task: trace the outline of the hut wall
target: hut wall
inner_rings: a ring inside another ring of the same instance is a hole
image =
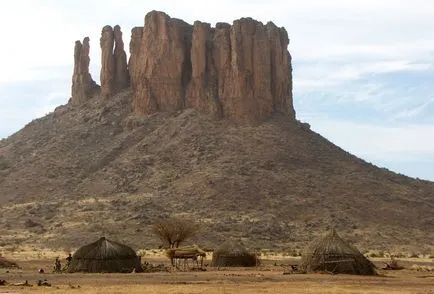
[[[257,258],[256,254],[233,255],[215,254],[213,254],[212,263],[213,266],[218,267],[252,267],[257,265]]]
[[[76,259],[72,261],[70,266],[68,270],[70,272],[78,272],[101,273],[111,273],[118,272],[123,273],[131,272],[141,267],[137,258],[130,258],[128,259]]]

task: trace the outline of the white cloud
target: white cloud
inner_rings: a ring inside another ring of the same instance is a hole
[[[294,83],[297,91],[304,90],[311,90],[325,88],[336,87],[348,82],[362,79],[367,76],[398,72],[422,71],[431,70],[434,68],[433,63],[421,63],[404,60],[367,61],[363,62],[353,61],[350,60],[346,62],[341,60],[338,62],[332,63],[328,61],[314,63],[312,64],[300,65],[300,68],[295,67],[294,74]]]
[[[405,162],[421,158],[425,159],[430,158],[434,161],[434,137],[429,134],[434,134],[434,125],[429,125],[415,124],[388,126],[380,125],[374,125],[367,123],[357,123],[350,121],[330,119],[331,118],[324,119],[312,118],[309,122],[314,130],[318,132],[339,146],[363,158],[375,161],[381,160],[384,161]]]
[[[434,98],[431,98],[431,99],[413,108],[404,110],[400,112],[397,113],[394,117],[395,119],[404,118],[412,118],[417,116],[421,114],[429,105],[434,104]]]

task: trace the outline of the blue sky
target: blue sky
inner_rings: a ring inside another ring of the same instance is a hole
[[[290,39],[289,49],[293,57],[294,79],[294,103],[298,118],[311,124],[313,130],[321,134],[339,146],[372,163],[410,176],[434,180],[434,68],[434,3],[430,0],[379,0],[351,1],[347,0],[261,1],[180,1],[106,0],[102,1],[14,0],[1,0],[0,5],[0,22],[3,42],[0,51],[0,138],[7,137],[33,119],[47,114],[57,106],[66,103],[70,96],[74,41],[89,35],[91,42],[91,71],[95,80],[99,78],[99,40],[101,28],[107,24],[120,24],[124,33],[124,42],[128,45],[132,26],[142,26],[145,14],[151,10],[163,10],[173,17],[184,19],[190,23],[199,20],[214,24],[219,21],[231,22],[237,18],[249,16],[264,22],[271,21],[287,29]]]

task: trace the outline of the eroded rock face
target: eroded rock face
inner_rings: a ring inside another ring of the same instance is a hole
[[[270,117],[273,112],[282,112],[295,119],[292,99],[291,57],[287,49],[289,40],[285,29],[276,27],[272,22],[265,25],[250,18],[245,18],[234,21],[233,25],[218,23],[214,29],[207,23],[196,22],[192,26],[180,20],[171,18],[165,13],[153,11],[145,16],[145,27],[133,28],[130,52],[129,71],[133,88],[133,109],[136,114],[147,114],[159,111],[175,111],[189,106],[218,118],[226,118],[234,121],[252,123],[260,122]]]
[[[101,70],[100,74],[101,86],[101,99],[104,100],[111,96],[112,94],[129,86],[129,75],[126,55],[122,38],[121,26],[117,25],[113,28],[107,24],[102,30],[100,41],[101,51]]]
[[[87,101],[91,97],[98,86],[93,80],[89,72],[89,65],[90,61],[89,54],[90,47],[89,42],[89,38],[85,37],[82,44],[78,39],[75,43],[74,52],[74,67],[72,79],[71,95],[72,93],[71,102],[74,105],[79,105]]]
[[[222,118],[222,106],[219,97],[219,74],[215,62],[215,58],[216,50],[214,41],[214,31],[208,23],[203,23],[196,21],[193,27],[192,40],[191,55],[192,73],[191,80],[187,88],[186,103],[186,107],[192,107],[197,109],[216,118]]]
[[[103,100],[108,98],[114,91],[115,69],[115,61],[113,53],[114,45],[114,35],[113,28],[108,25],[103,27],[100,40],[101,54],[101,69],[100,73],[101,91],[101,97]]]
[[[265,25],[250,18],[244,18],[234,21],[232,25],[225,23],[217,23],[215,29],[206,23],[196,21],[192,26],[179,19],[171,18],[163,12],[153,11],[146,15],[144,27],[133,27],[130,45],[130,58],[127,64],[120,26],[105,26],[102,31],[100,42],[102,52],[101,63],[101,96],[103,100],[118,91],[131,85],[133,94],[133,112],[139,115],[163,111],[171,112],[191,107],[219,119],[223,118],[242,123],[254,123],[261,122],[271,116],[273,112],[282,112],[295,120],[292,98],[292,76],[291,57],[287,49],[289,42],[287,32],[270,22]],[[89,44],[86,38],[82,45],[78,42],[75,49],[75,61],[73,83],[73,104],[79,104],[87,98],[93,83],[88,70],[89,62],[88,52]]]
[[[273,99],[274,108],[288,114],[295,119],[295,111],[293,106],[292,87],[292,71],[291,56],[287,49],[289,43],[289,39],[286,30],[283,28],[278,28],[273,22],[268,22],[266,26],[270,45],[271,79],[272,83],[271,88]],[[287,99],[289,93],[290,99]]]
[[[131,78],[130,81],[133,93],[136,93],[136,88],[137,88],[136,84],[141,84],[141,80],[138,74],[138,69],[137,65],[139,62],[140,54],[140,50],[143,34],[144,27],[134,27],[131,31],[131,38],[129,46],[130,50],[130,57],[128,63],[128,70]]]
[[[124,42],[123,42],[121,29],[119,25],[114,26],[114,38],[115,46],[114,50],[115,70],[114,84],[115,92],[125,88],[129,86],[129,75],[127,63],[127,58],[124,47]]]
[[[131,49],[130,65],[134,64],[134,68],[130,68],[130,76],[133,87],[133,108],[136,114],[147,114],[159,111],[174,111],[184,107],[185,95],[185,90],[189,82],[191,74],[190,49],[191,47],[191,35],[192,27],[188,24],[181,20],[170,18],[166,13],[153,11],[147,14],[145,18],[145,25],[141,36],[136,35],[133,31],[131,44],[136,48]]]

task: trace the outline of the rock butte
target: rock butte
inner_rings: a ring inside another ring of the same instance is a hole
[[[138,115],[151,114],[160,111],[172,112],[187,108],[194,108],[217,119],[226,119],[241,123],[259,123],[270,117],[275,112],[285,113],[290,119],[296,120],[292,97],[292,76],[291,57],[287,49],[289,42],[286,30],[270,22],[265,25],[250,18],[243,18],[234,21],[232,25],[225,23],[217,23],[215,29],[207,23],[197,21],[192,25],[178,19],[172,18],[163,12],[151,11],[146,15],[144,27],[133,27],[130,45],[130,57],[127,65],[120,27],[104,26],[100,41],[102,53],[101,71],[100,75],[101,85],[100,100],[105,101],[113,94],[125,88],[131,87],[133,95],[133,114]],[[95,84],[89,74],[88,39],[84,47],[76,44],[72,92],[72,104],[77,105],[84,103],[94,95]]]

